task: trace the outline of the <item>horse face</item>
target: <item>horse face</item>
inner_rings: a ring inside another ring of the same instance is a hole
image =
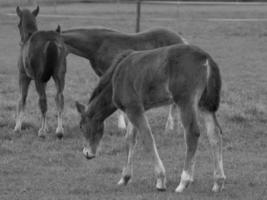
[[[21,42],[23,43],[27,41],[32,34],[36,31],[37,31],[37,27],[36,18],[39,12],[39,6],[34,10],[32,12],[26,9],[22,10],[21,10],[19,6],[16,9],[17,14],[19,18],[19,22],[18,26],[21,38]]]
[[[89,147],[84,149],[84,153],[87,158],[89,159],[94,158],[96,154],[97,148],[99,145],[100,141],[102,138],[104,130],[104,126],[103,122],[99,122],[99,121],[93,119],[89,116],[88,115],[85,110],[85,106],[77,102],[76,101],[76,106],[79,113],[81,117],[80,124],[80,128],[82,132],[87,140],[89,144]]]

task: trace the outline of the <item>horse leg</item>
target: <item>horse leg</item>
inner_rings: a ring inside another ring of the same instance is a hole
[[[57,93],[55,99],[58,115],[58,123],[56,131],[56,135],[58,138],[62,138],[64,133],[63,127],[62,112],[63,114],[64,104],[64,97],[63,92],[65,84],[65,78],[63,74],[61,77],[54,77],[55,84],[57,89]]]
[[[224,183],[226,178],[224,172],[223,166],[222,149],[222,132],[219,124],[216,118],[216,117],[215,113],[204,112],[204,119],[207,131],[207,133],[212,153],[214,165],[214,184],[212,190],[214,192],[218,192],[224,189]]]
[[[126,122],[125,115],[122,111],[118,111],[118,127],[123,130],[126,129]]]
[[[169,110],[168,117],[165,127],[165,132],[166,134],[168,130],[174,130],[175,123],[176,121],[180,123],[178,125],[182,126],[181,125],[181,123],[179,121],[179,110],[177,105],[176,104],[172,104],[171,106],[170,104]]]
[[[46,134],[48,129],[47,128],[46,114],[47,110],[47,104],[45,88],[46,88],[46,83],[38,82],[40,81],[35,81],[35,84],[37,92],[39,96],[39,105],[41,112],[42,117],[41,122],[41,127],[38,132],[38,136],[41,137],[45,137]]]
[[[131,111],[129,110],[126,111],[128,117],[130,121],[140,134],[141,137],[144,144],[145,149],[148,153],[152,151],[153,155],[155,173],[157,178],[156,187],[157,189],[161,191],[166,190],[166,171],[159,155],[156,145],[155,140],[148,122],[143,112],[139,112],[135,109]]]
[[[28,89],[31,79],[27,77],[27,75],[25,73],[19,72],[19,79],[20,97],[17,106],[16,123],[14,130],[16,132],[21,131],[22,123],[24,115],[24,111],[26,103],[27,93],[28,95]]]
[[[181,117],[184,129],[185,140],[186,144],[186,158],[184,164],[183,173],[182,171],[180,182],[178,186],[175,191],[177,192],[181,192],[192,182],[193,182],[194,171],[195,159],[195,153],[197,148],[198,140],[200,133],[199,127],[197,122],[196,109],[193,108],[193,105],[185,105],[181,106]]]
[[[165,126],[165,131],[169,130],[173,130],[174,128],[174,120],[176,119],[174,119],[176,112],[177,108],[175,107],[178,107],[174,104],[172,104],[169,108],[168,118]]]
[[[127,153],[127,161],[126,165],[123,169],[122,176],[118,183],[118,185],[125,185],[128,183],[132,176],[133,172],[133,157],[134,151],[136,144],[136,138],[137,130],[130,122],[127,127],[126,139]]]

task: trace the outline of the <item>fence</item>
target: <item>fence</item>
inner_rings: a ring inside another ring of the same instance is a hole
[[[246,5],[244,6],[251,5],[267,5],[267,4],[266,0],[261,0],[263,1],[257,0],[226,0],[222,1],[220,0],[216,1],[209,0],[211,1],[206,0],[204,1],[200,0],[190,1],[185,0],[183,1],[177,0],[179,1],[172,1],[166,0],[161,1],[145,0],[137,0],[136,3],[137,6],[136,11],[136,32],[138,32],[140,31],[141,11],[142,4],[170,4],[177,5],[177,7],[180,5],[231,5],[235,6]],[[124,1],[122,0],[121,0],[122,2]]]
[[[125,0],[97,0],[99,1],[93,0],[0,0],[0,3],[7,3],[7,2],[21,5],[40,4],[38,3],[45,4],[51,4],[55,6],[55,7],[60,3],[93,3],[114,3],[121,4],[119,3],[125,4],[123,3],[130,4],[136,4],[136,14],[135,31],[138,32],[140,31],[140,27],[142,19],[142,6],[145,4],[153,4],[164,5],[168,4],[175,5],[177,8],[177,13],[179,12],[178,10],[179,6],[188,5],[203,5],[201,6],[210,5],[229,5],[233,6],[250,5],[267,5],[267,2],[265,1],[262,2],[254,0],[233,0],[217,1],[205,0],[205,2],[204,2],[200,0],[191,1],[183,0],[185,1],[179,0],[173,0],[175,1],[165,0],[158,1],[152,0],[131,0],[133,1]]]

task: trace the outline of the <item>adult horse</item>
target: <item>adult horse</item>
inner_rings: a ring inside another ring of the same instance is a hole
[[[132,49],[133,50],[148,50],[179,43],[187,43],[187,41],[182,37],[171,31],[161,28],[153,29],[143,32],[135,34],[128,34],[105,28],[91,28],[89,29],[74,29],[62,31],[61,35],[70,53],[83,57],[89,60],[93,69],[98,76],[102,76],[106,70],[110,67],[115,57],[119,54],[126,50]],[[172,114],[176,107],[171,107],[167,123],[165,128],[173,129],[173,119]],[[125,122],[123,116],[124,115],[120,115],[118,124],[120,128],[125,128]]]
[[[124,111],[130,121],[126,136],[128,156],[127,161],[122,173],[122,176],[118,184],[127,184],[132,175],[132,159],[135,146],[137,132],[141,136],[145,149],[153,154],[155,171],[157,179],[156,188],[160,190],[166,190],[166,180],[165,169],[157,150],[156,143],[147,119],[145,115],[145,111],[160,106],[172,104],[179,106],[181,113],[181,118],[184,129],[186,146],[186,156],[183,171],[181,175],[180,183],[176,189],[176,192],[182,192],[193,180],[195,161],[195,155],[200,131],[197,120],[197,114],[200,110],[204,118],[206,128],[214,159],[214,183],[212,191],[217,192],[223,190],[225,177],[223,168],[222,151],[222,140],[221,129],[216,118],[216,111],[218,110],[220,101],[221,79],[219,69],[217,65],[208,53],[195,46],[181,44],[144,51],[129,51],[120,55],[114,64],[102,78],[92,95],[87,108],[83,105],[76,102],[77,109],[81,116],[80,126],[89,144],[89,149],[83,149],[89,159],[95,157],[98,145],[103,135],[104,127],[104,120],[110,115],[118,109]]]
[[[39,12],[39,5],[35,10],[31,11],[27,9],[21,10],[19,6],[15,9],[20,20],[18,26],[21,38],[20,46],[21,45],[18,63],[19,73],[19,78],[20,98],[18,103],[16,124],[14,130],[19,132],[21,129],[28,90],[31,80],[34,80],[37,92],[39,96],[39,105],[42,116],[42,124],[37,135],[44,137],[47,131],[46,113],[47,109],[46,92],[45,93],[46,84],[51,77],[54,79],[57,90],[56,98],[55,98],[58,114],[58,125],[56,130],[56,134],[60,139],[63,135],[62,114],[64,103],[64,98],[63,94],[66,68],[66,58],[67,52],[63,41],[60,35],[60,29],[59,25],[56,31],[38,31],[36,20],[36,17]]]

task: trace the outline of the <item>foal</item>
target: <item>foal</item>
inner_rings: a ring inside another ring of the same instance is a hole
[[[39,128],[38,136],[44,137],[47,132],[47,124],[46,120],[47,104],[45,88],[47,83],[52,76],[56,85],[57,93],[55,98],[58,114],[58,125],[56,132],[57,137],[61,138],[63,134],[62,114],[64,105],[64,98],[63,93],[65,81],[66,63],[66,56],[67,52],[60,34],[60,29],[59,25],[56,31],[38,31],[36,21],[36,17],[39,12],[39,5],[37,8],[31,12],[27,9],[22,10],[18,7],[15,9],[20,20],[18,26],[21,38],[20,46],[21,44],[20,54],[18,62],[19,74],[19,78],[20,98],[18,103],[16,124],[14,130],[19,132],[21,129],[28,90],[31,80],[34,80],[37,92],[39,96],[39,105],[42,116],[42,124],[40,130]]]
[[[148,30],[143,32],[131,34],[124,33],[110,29],[106,28],[83,28],[77,29],[64,30],[61,34],[68,49],[70,53],[83,57],[89,60],[93,69],[97,75],[101,77],[108,69],[118,54],[122,53],[123,51],[131,49],[136,50],[147,50],[180,43],[188,43],[183,37],[171,31],[161,28],[157,28]],[[168,120],[166,125],[166,129],[174,129],[172,112],[175,110],[175,107],[171,107],[169,114]],[[126,129],[126,124],[122,115],[120,113],[118,122],[119,128]]]
[[[157,180],[156,187],[159,190],[166,190],[166,174],[164,166],[160,158],[152,132],[144,111],[157,107],[170,104],[175,104],[180,107],[182,123],[184,128],[186,147],[186,157],[180,183],[176,189],[176,192],[182,192],[193,181],[195,161],[195,154],[200,134],[197,118],[197,114],[200,110],[203,115],[212,152],[214,159],[214,183],[212,191],[217,192],[222,190],[224,186],[225,175],[223,170],[222,149],[222,140],[221,129],[216,118],[216,112],[219,108],[221,84],[219,68],[210,55],[197,47],[189,45],[174,45],[153,50],[141,51],[132,51],[122,54],[107,72],[100,81],[91,98],[87,108],[76,101],[77,110],[81,115],[80,127],[86,138],[89,143],[90,148],[83,150],[88,159],[95,157],[98,145],[103,135],[104,127],[104,120],[113,113],[116,109],[120,109],[126,113],[130,121],[128,128],[126,137],[128,156],[127,161],[122,173],[122,177],[118,183],[120,185],[126,185],[132,175],[132,159],[135,146],[137,133],[139,133],[147,151],[152,152]]]

